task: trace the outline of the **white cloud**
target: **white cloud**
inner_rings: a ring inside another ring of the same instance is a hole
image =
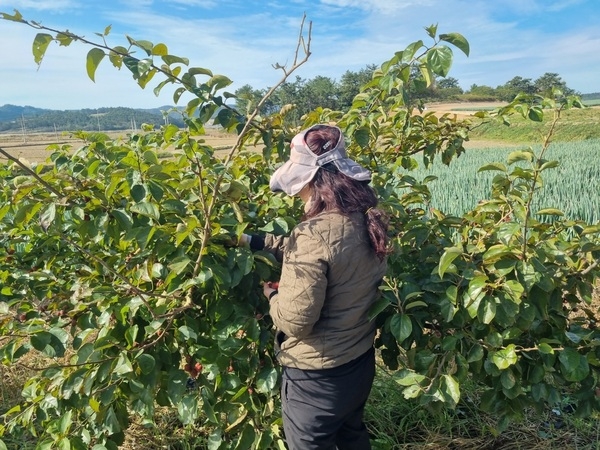
[[[22,10],[26,9],[42,11],[62,11],[79,6],[79,2],[75,0],[0,0],[0,8],[9,8],[18,10]],[[8,10],[3,12],[9,12]]]
[[[168,3],[171,3],[188,7],[193,7],[212,8],[218,6],[218,2],[211,0],[168,0]]]

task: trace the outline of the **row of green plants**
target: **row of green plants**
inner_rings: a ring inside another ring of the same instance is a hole
[[[600,192],[600,140],[590,140],[586,141],[553,143],[549,148],[547,153],[549,157],[559,162],[559,166],[554,170],[548,172],[544,178],[544,184],[540,189],[533,203],[537,209],[553,206],[561,210],[566,218],[592,223],[600,223],[600,195],[594,194]],[[431,194],[431,202],[423,207],[430,207],[440,210],[449,215],[460,216],[473,209],[481,199],[489,198],[494,174],[488,171],[478,171],[485,165],[505,160],[516,148],[487,147],[479,149],[474,148],[457,159],[450,170],[438,161],[427,168],[420,167],[413,171],[413,176],[421,180],[427,177],[437,177],[428,183]]]
[[[542,118],[541,122],[531,121],[528,117],[514,116],[510,118],[510,126],[501,121],[495,121],[483,120],[474,122],[470,135],[473,139],[484,139],[525,144],[537,143],[542,142],[544,137],[548,132],[552,123],[552,117]],[[596,125],[600,119],[600,108],[583,108],[571,109],[563,112],[559,123],[552,129],[553,141],[558,142],[565,142],[600,139],[600,131]]]
[[[439,33],[436,24],[425,29],[428,42],[415,41],[378,66],[346,112],[316,107],[296,127],[284,119],[293,104],[265,117],[257,113],[275,87],[246,115],[229,106],[231,80],[170,53],[166,45],[128,37],[125,45],[108,46],[110,26],[100,33],[98,42],[26,20],[17,11],[0,17],[36,29],[32,55],[40,64],[50,43],[90,45],[86,66],[91,80],[102,61],[129,72],[142,89],[155,82],[154,93],[173,86],[175,103],[186,100],[186,126],[148,127],[120,142],[100,133],[78,133],[85,143],[79,148],[55,145],[48,162],[29,167],[0,148],[10,162],[0,168],[0,357],[3,364],[14,368],[33,355],[39,359],[23,389],[21,402],[2,412],[1,437],[35,436],[38,449],[115,449],[124,444],[132,421],[157,428],[156,412],[165,407],[177,415],[182,427],[199,427],[198,446],[210,449],[284,448],[278,394],[280,373],[273,354],[273,327],[260,286],[263,281],[277,278],[279,267],[269,254],[231,246],[232,235],[258,230],[286,234],[299,221],[301,210],[298,200],[269,192],[269,174],[288,157],[290,139],[301,129],[316,123],[335,122],[346,132],[349,153],[372,171],[374,185],[390,218],[390,232],[394,248],[380,298],[370,312],[379,329],[376,345],[384,366],[393,373],[399,394],[431,412],[459,406],[466,383],[477,383],[483,390],[476,407],[497,418],[497,431],[530,412],[561,402],[567,392],[582,417],[600,409],[600,400],[593,394],[599,382],[600,337],[593,324],[592,291],[600,273],[600,225],[564,218],[556,208],[535,209],[534,202],[545,175],[560,164],[546,153],[562,112],[582,106],[580,100],[555,89],[544,94],[522,95],[484,120],[520,115],[540,124],[550,114],[550,126],[539,149],[527,148],[512,152],[505,160],[479,169],[494,172],[490,195],[461,217],[421,208],[432,200],[427,181],[416,181],[410,171],[438,160],[451,167],[464,148],[472,123],[415,109],[407,94],[408,86],[426,88],[438,76],[448,76],[456,48],[468,56],[470,43],[459,33]],[[214,123],[239,137],[227,155],[218,157],[203,138],[206,125]],[[281,83],[310,58],[310,28],[303,21],[293,62],[282,69]],[[557,216],[552,224],[538,220],[539,215]],[[172,158],[159,158],[169,148]],[[262,154],[244,148],[262,147]]]

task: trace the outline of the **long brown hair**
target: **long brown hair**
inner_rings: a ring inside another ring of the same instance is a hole
[[[327,163],[319,170],[309,185],[312,190],[311,200],[304,218],[310,218],[325,211],[337,211],[345,215],[358,212],[364,215],[371,244],[378,257],[382,260],[389,252],[387,230],[388,222],[387,215],[381,210],[377,208],[378,200],[374,189],[370,186],[368,181],[357,181],[341,173],[333,163]],[[305,140],[311,151],[318,156],[334,148],[341,137],[338,128],[323,125],[312,128],[305,136]]]

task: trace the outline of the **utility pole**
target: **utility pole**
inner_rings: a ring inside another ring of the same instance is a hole
[[[23,142],[26,142],[26,134],[25,123],[23,113],[21,115],[21,122],[22,134]]]

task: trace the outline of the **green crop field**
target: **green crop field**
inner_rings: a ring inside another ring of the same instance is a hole
[[[546,155],[546,159],[559,161],[559,167],[542,172],[544,185],[534,201],[534,209],[549,208],[557,208],[563,211],[568,218],[582,220],[592,224],[600,221],[600,140],[552,144]],[[430,206],[440,210],[447,214],[460,216],[471,209],[480,201],[490,198],[491,180],[497,172],[490,171],[478,172],[479,167],[492,162],[501,162],[506,164],[506,158],[515,148],[470,149],[447,167],[437,160],[430,169],[421,168],[409,174],[420,180],[431,174],[439,178],[429,184],[432,195],[432,201]]]

